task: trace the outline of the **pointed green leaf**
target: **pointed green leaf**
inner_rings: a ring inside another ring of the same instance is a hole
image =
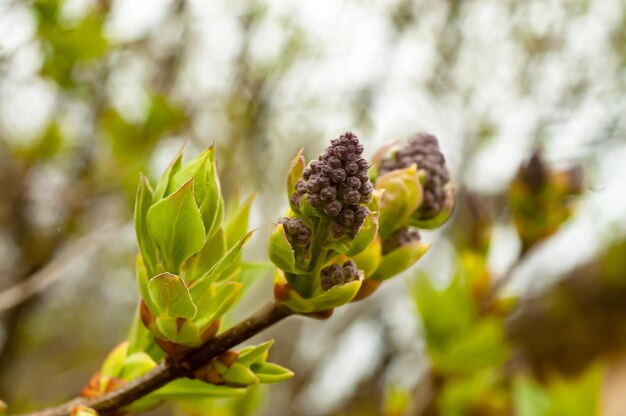
[[[406,244],[386,255],[382,257],[382,259],[377,269],[370,278],[374,280],[384,280],[397,275],[409,268],[423,256],[430,246],[419,241],[415,241]]]
[[[176,400],[206,398],[213,398],[230,397],[243,395],[247,390],[243,388],[236,388],[225,386],[219,386],[196,380],[181,378],[171,382],[152,393],[148,397],[161,399]]]
[[[193,192],[193,178],[171,195],[153,205],[148,211],[147,216],[149,231],[159,250],[167,268],[170,272],[179,273],[182,263],[189,257],[200,250],[203,246],[205,241],[205,231],[200,212],[195,203]]]
[[[156,276],[150,279],[148,286],[151,298],[155,305],[160,316],[169,317],[181,317],[187,319],[193,319],[198,311],[193,301],[188,289],[180,277],[166,272]]]
[[[365,250],[372,242],[376,238],[378,227],[378,212],[370,212],[364,221],[364,222],[352,243],[346,254],[348,256],[353,256],[358,254]]]
[[[105,360],[101,368],[101,375],[105,377],[118,377],[121,370],[124,364],[127,355],[128,347],[128,342],[122,342],[113,349],[109,354]]]
[[[166,194],[170,194],[176,190],[191,179],[194,178],[194,193],[197,205],[200,206],[201,202],[203,201],[207,191],[207,187],[208,170],[213,160],[212,156],[213,152],[213,148],[211,147],[195,158],[184,165],[176,172],[172,176],[168,182]]]
[[[224,280],[232,275],[239,265],[242,249],[245,244],[253,234],[250,232],[224,255],[206,274],[195,281],[189,290],[196,299],[214,282],[220,281]]]
[[[227,384],[238,386],[247,386],[259,383],[259,378],[247,367],[235,361],[222,376]]]
[[[224,210],[224,203],[220,188],[220,184],[217,172],[217,167],[215,162],[213,149],[211,147],[209,154],[211,163],[207,163],[205,193],[201,203],[199,205],[203,221],[208,235],[212,235],[223,222]]]
[[[407,225],[411,216],[420,204],[422,200],[422,188],[420,184],[418,173],[415,164],[409,168],[392,171],[379,177],[376,183],[376,188],[385,190],[380,199],[379,224],[379,234],[383,239],[390,235],[395,230]]]
[[[301,176],[304,169],[305,164],[305,160],[303,154],[303,149],[300,149],[292,161],[290,167],[287,184],[287,188],[288,198],[295,190],[295,185],[297,181]]]
[[[138,308],[134,315],[128,337],[129,344],[128,349],[128,354],[131,355],[135,353],[148,350],[154,343],[151,334],[141,321]]]
[[[158,329],[165,337],[165,339],[182,345],[194,347],[201,345],[202,341],[198,327],[188,320],[181,320],[181,318],[169,317],[156,317],[156,325]]]
[[[269,349],[273,344],[275,340],[270,340],[266,342],[256,346],[250,346],[245,348],[240,351],[237,361],[241,364],[246,366],[250,366],[261,359],[263,361],[266,354]]]
[[[212,236],[208,237],[202,249],[188,260],[185,264],[184,280],[187,282],[194,282],[208,273],[211,269],[222,257],[227,251],[225,236],[221,226]]]
[[[380,237],[377,236],[367,248],[355,256],[350,257],[356,264],[358,269],[363,271],[366,278],[370,278],[379,266],[382,258],[382,247]]]
[[[243,284],[243,290],[242,294],[248,289],[256,282],[262,280],[262,278],[270,273],[274,266],[271,262],[267,261],[262,261],[258,262],[242,262],[240,268],[239,273],[236,280]]]
[[[251,369],[259,379],[260,383],[265,383],[265,384],[282,382],[291,378],[294,376],[294,373],[288,369],[273,363],[263,363],[261,364],[254,364]]]
[[[218,319],[234,305],[238,299],[243,285],[238,282],[227,282],[219,284],[212,284],[209,289],[200,297],[197,303],[198,307],[198,314],[195,322],[201,327]]]
[[[182,160],[184,144],[174,158],[170,163],[162,175],[160,179],[154,192],[154,201],[158,201],[164,197],[170,195],[166,193],[170,179],[182,166]]]
[[[241,204],[238,205],[234,211],[227,216],[227,221],[225,225],[225,233],[227,241],[227,246],[231,247],[244,237],[248,231],[249,214],[252,203],[256,195],[254,192]]]
[[[293,290],[289,290],[289,299],[280,302],[286,307],[297,313],[309,313],[322,311],[338,307],[348,303],[355,297],[362,283],[362,280],[356,280],[339,286],[335,286],[328,290],[312,298],[305,298]]]
[[[158,261],[156,247],[148,231],[147,220],[147,212],[153,202],[153,193],[148,179],[142,174],[140,174],[139,184],[136,196],[134,212],[134,223],[137,241],[141,252],[147,267],[150,271],[150,273],[154,273],[155,268]]]
[[[142,255],[139,252],[136,257],[136,276],[137,278],[141,296],[144,301],[148,307],[152,312],[156,312],[157,310],[156,306],[152,300],[148,287],[149,281],[148,272],[143,261]]]
[[[143,352],[138,352],[128,356],[125,361],[121,372],[120,372],[118,377],[126,381],[130,381],[146,373],[156,366],[156,362],[147,354]]]
[[[274,224],[274,230],[270,233],[269,246],[269,256],[271,261],[279,268],[286,272],[293,273],[296,271],[295,262],[295,253],[285,234],[284,226],[281,224]]]

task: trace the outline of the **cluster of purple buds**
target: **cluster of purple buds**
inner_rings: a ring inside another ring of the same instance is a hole
[[[304,195],[311,205],[323,211],[325,215],[334,219],[331,232],[336,239],[346,234],[352,238],[358,232],[369,212],[367,208],[361,205],[371,202],[373,195],[373,188],[367,172],[370,164],[366,159],[362,158],[363,148],[355,134],[348,132],[333,140],[329,147],[303,171],[302,176],[296,184],[296,191],[289,197],[292,203],[299,207]]]
[[[321,286],[324,291],[326,291],[335,286],[342,285],[351,281],[358,279],[358,270],[355,263],[350,260],[343,263],[343,265],[335,264],[326,267],[321,270]]]
[[[285,233],[290,244],[293,246],[295,245],[306,246],[310,243],[311,237],[311,232],[308,227],[304,224],[302,220],[298,218],[294,218],[282,217],[277,222],[283,225],[285,230]]]
[[[418,230],[413,227],[405,227],[397,231],[387,238],[383,243],[382,250],[382,254],[385,255],[407,244],[411,243],[415,241],[419,241],[421,237]]]
[[[423,201],[420,211],[420,217],[426,219],[434,217],[442,211],[447,198],[445,187],[450,180],[444,157],[440,150],[437,138],[429,134],[420,134],[408,142],[406,146],[400,149],[394,154],[381,162],[379,173],[381,175],[396,169],[405,169],[416,163],[418,169],[425,171],[425,177]]]

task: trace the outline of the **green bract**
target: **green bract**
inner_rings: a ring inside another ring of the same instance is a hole
[[[274,341],[272,340],[256,346],[249,346],[244,348],[239,351],[229,351],[215,358],[207,365],[195,371],[194,374],[197,378],[214,384],[240,388],[262,383],[274,383],[284,381],[294,376],[293,372],[278,365],[266,362],[268,355],[268,351]]]

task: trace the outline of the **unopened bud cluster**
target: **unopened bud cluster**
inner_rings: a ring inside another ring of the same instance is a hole
[[[343,265],[335,264],[326,267],[321,270],[321,286],[324,291],[331,289],[332,287],[342,285],[351,281],[358,279],[358,270],[356,264],[350,260],[343,263]]]
[[[382,250],[382,254],[385,255],[405,245],[416,241],[420,241],[421,237],[417,228],[411,227],[406,227],[397,231],[386,239],[383,243]]]
[[[419,170],[423,170],[425,174],[425,178],[423,200],[420,210],[421,217],[426,218],[432,218],[441,212],[444,207],[446,199],[446,193],[445,186],[450,180],[444,157],[440,150],[437,138],[429,134],[420,134],[406,144],[406,146],[400,149],[390,157],[383,160],[378,173],[382,175],[393,170],[407,168],[415,164]]]
[[[277,222],[283,225],[285,230],[285,233],[290,244],[295,245],[306,246],[310,243],[311,237],[311,232],[308,227],[304,224],[302,220],[298,218],[293,218],[281,217]]]
[[[292,204],[299,206],[304,195],[311,205],[322,210],[325,215],[334,219],[331,232],[336,239],[344,235],[352,237],[356,234],[369,213],[369,209],[359,204],[366,204],[372,200],[373,188],[367,172],[370,165],[366,159],[362,158],[363,148],[355,134],[348,132],[331,141],[331,145],[303,171],[301,179],[296,183],[296,190],[290,197]]]

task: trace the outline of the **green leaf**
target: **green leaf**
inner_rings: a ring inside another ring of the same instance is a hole
[[[251,287],[256,281],[262,280],[261,278],[266,275],[270,273],[274,266],[271,262],[265,261],[260,261],[258,262],[242,262],[240,268],[238,276],[236,280],[241,282],[244,286],[244,291]]]
[[[439,345],[434,348],[429,348],[433,367],[443,374],[470,374],[485,368],[497,368],[502,366],[508,357],[508,349],[505,343],[503,323],[501,319],[486,317],[476,321],[466,333],[459,333],[445,345]]]
[[[207,231],[207,235],[210,235],[222,225],[224,213],[224,202],[221,193],[219,180],[217,172],[217,167],[214,158],[214,151],[212,147],[207,151],[208,153],[210,162],[207,162],[206,177],[206,187],[204,196],[199,206],[204,224]]]
[[[105,360],[101,368],[101,375],[104,377],[118,377],[122,369],[127,355],[128,347],[128,342],[122,342],[113,349],[109,354]]]
[[[168,271],[179,274],[184,261],[203,247],[205,240],[205,231],[200,212],[195,203],[193,192],[193,179],[186,183],[174,193],[153,205],[147,212],[148,229],[160,252]]]
[[[289,289],[289,297],[285,300],[280,300],[280,303],[294,312],[304,314],[322,311],[338,307],[348,303],[355,297],[362,283],[362,280],[355,280],[339,286],[335,286],[328,290],[311,298],[305,298],[293,289]],[[284,276],[278,269],[275,273],[275,283],[279,285],[286,283]]]
[[[134,315],[128,337],[129,344],[128,349],[128,354],[131,355],[135,353],[146,351],[150,349],[154,344],[151,334],[141,321],[138,308]]]
[[[242,349],[239,353],[237,360],[241,364],[246,366],[250,366],[256,362],[265,360],[266,354],[269,349],[273,344],[275,340],[270,340],[266,342],[256,346],[250,346]]]
[[[187,319],[192,319],[196,316],[197,310],[188,289],[180,277],[166,272],[154,277],[149,281],[148,288],[152,299],[160,316],[167,317],[179,317]]]
[[[286,236],[283,224],[274,224],[274,230],[270,233],[269,246],[269,256],[272,263],[285,272],[292,273],[296,272],[295,259],[295,253]]]
[[[227,384],[231,385],[240,386],[247,386],[259,383],[259,378],[247,367],[235,361],[222,376]]]
[[[290,168],[287,183],[287,188],[288,198],[295,190],[295,185],[297,181],[301,176],[304,169],[305,164],[305,160],[303,154],[303,149],[300,149],[290,164]]]
[[[194,282],[190,289],[191,293],[197,300],[201,295],[214,282],[225,280],[233,275],[239,265],[242,249],[245,244],[253,234],[250,232],[234,246],[203,276]]]
[[[436,289],[426,275],[420,275],[414,286],[414,297],[421,319],[429,349],[442,351],[457,340],[461,336],[468,333],[472,327],[477,313],[470,288],[460,271],[458,271],[447,287],[441,290]]]
[[[125,361],[122,369],[118,377],[126,381],[130,381],[146,373],[156,366],[156,362],[147,354],[143,352],[138,352],[128,356]]]
[[[273,363],[264,363],[260,364],[255,364],[251,366],[251,369],[255,374],[258,378],[260,383],[276,383],[284,381],[289,379],[293,377],[294,373],[288,369]]]
[[[380,238],[377,236],[367,248],[355,256],[350,257],[356,264],[358,269],[363,271],[366,279],[370,278],[379,266],[381,261],[382,249]]]
[[[208,273],[215,264],[223,257],[227,250],[226,245],[226,241],[224,233],[221,226],[213,235],[207,238],[203,247],[200,251],[190,258],[189,258],[185,264],[184,280],[187,282],[194,282]]]
[[[372,242],[376,238],[378,227],[378,214],[375,212],[370,212],[366,218],[349,249],[346,254],[348,256],[353,256],[358,254],[365,250]]]
[[[205,291],[197,301],[198,313],[196,320],[197,325],[201,327],[218,319],[225,313],[235,304],[239,297],[243,284],[239,282],[227,282],[210,285],[210,290]]]
[[[144,301],[148,307],[153,313],[158,310],[155,304],[152,299],[148,286],[149,286],[149,281],[148,272],[143,261],[142,255],[139,252],[136,257],[136,275],[138,282],[141,296]]]
[[[151,275],[155,272],[155,269],[158,262],[156,247],[153,242],[148,230],[147,219],[147,213],[153,202],[153,193],[148,179],[141,173],[136,196],[134,212],[134,223],[136,236],[140,250],[142,254],[146,267]]]
[[[154,200],[157,201],[168,195],[166,192],[168,188],[169,181],[171,180],[172,176],[178,172],[182,166],[182,159],[184,147],[184,145],[170,163],[162,175],[160,179],[154,192]]]
[[[423,256],[430,246],[419,241],[413,241],[402,246],[382,257],[378,267],[370,278],[376,280],[385,280],[401,273],[409,268]]]
[[[392,234],[394,231],[407,225],[410,218],[413,213],[421,203],[422,199],[422,190],[415,164],[409,168],[392,171],[378,178],[376,184],[377,189],[385,190],[380,198],[379,225],[379,234],[383,239]]]
[[[172,400],[194,399],[203,398],[221,398],[232,397],[242,395],[246,392],[246,389],[215,385],[196,380],[181,378],[171,382],[152,393],[148,397],[161,399]]]
[[[550,398],[544,389],[530,379],[522,377],[517,379],[514,384],[513,390],[513,394],[516,412],[515,413],[520,416],[544,416],[550,414]]]
[[[207,183],[208,171],[213,160],[212,157],[212,147],[203,152],[195,158],[182,166],[179,170],[172,175],[167,185],[167,194],[171,193],[193,178],[194,182],[194,194],[197,206],[200,206],[206,194],[208,185]]]
[[[161,316],[156,318],[156,324],[157,328],[166,338],[166,339],[178,344],[192,347],[196,347],[202,344],[202,340],[199,329],[195,324],[188,320],[174,317],[163,317]]]
[[[228,247],[231,247],[244,237],[248,231],[248,224],[250,208],[256,195],[254,192],[241,204],[238,205],[227,217],[227,221],[225,225],[225,233]]]

